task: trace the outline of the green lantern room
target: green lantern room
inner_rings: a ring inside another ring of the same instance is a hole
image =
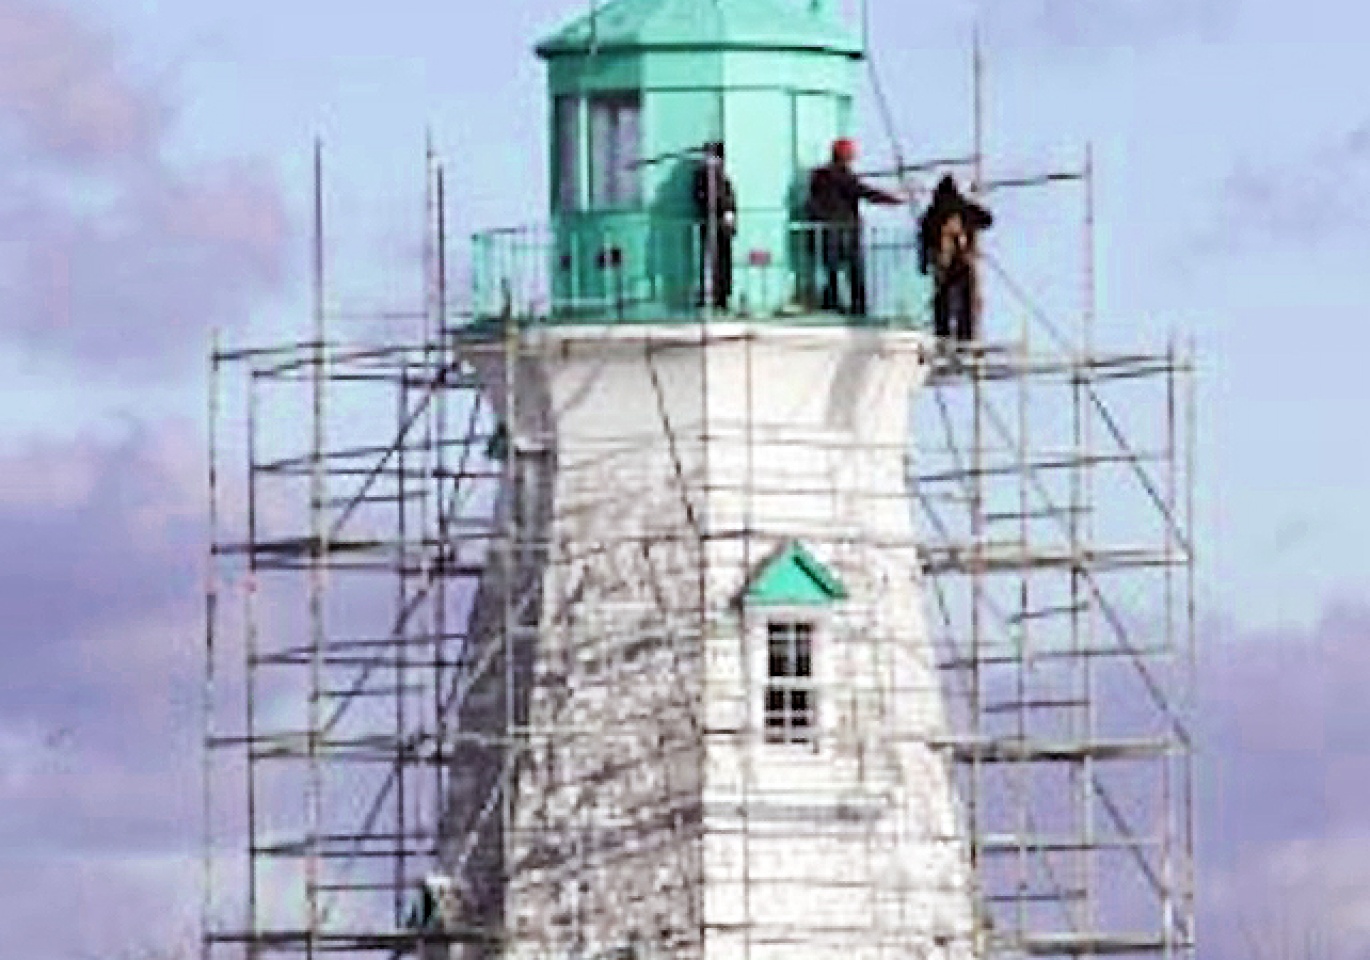
[[[730,247],[734,289],[722,313],[751,319],[784,318],[785,322],[865,322],[899,326],[920,325],[928,294],[917,272],[912,224],[866,232],[867,287],[872,305],[868,318],[825,316],[815,310],[821,236],[804,218],[809,172],[828,161],[833,139],[852,134],[854,93],[863,77],[863,47],[829,0],[612,0],[594,7],[536,45],[548,73],[549,195],[546,225],[489,231],[476,237],[474,298],[478,315],[515,315],[519,321],[580,324],[692,322],[713,308],[704,304],[704,237],[691,189],[706,143],[724,143],[725,169],[737,197],[736,234]]]

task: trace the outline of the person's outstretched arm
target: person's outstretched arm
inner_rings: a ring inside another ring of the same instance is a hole
[[[903,197],[868,184],[858,178],[853,178],[858,194],[862,198],[875,203],[885,205],[893,205],[905,202]]]

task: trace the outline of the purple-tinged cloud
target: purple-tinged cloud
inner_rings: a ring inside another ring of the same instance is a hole
[[[1370,702],[1364,692],[1370,677],[1370,606],[1363,602],[1333,603],[1310,631],[1300,633],[1219,631],[1207,644],[1202,676],[1200,884],[1201,928],[1209,957],[1251,956],[1250,936],[1267,945],[1293,937],[1300,945],[1294,956],[1303,956],[1301,937],[1309,931],[1335,947],[1328,959],[1370,954],[1370,805]]]
[[[81,714],[98,712],[136,683],[147,697],[165,704],[167,687],[183,663],[185,645],[172,642],[165,629],[168,620],[180,624],[197,603],[197,558],[203,540],[202,497],[194,487],[196,456],[189,425],[173,425],[155,435],[141,428],[116,444],[87,439],[62,444],[34,443],[0,458],[0,601],[4,653],[11,668],[0,672],[0,722],[14,722],[54,706]]]
[[[1032,39],[1053,46],[1086,48],[1145,47],[1192,36],[1214,37],[1230,29],[1238,5],[1232,0],[1028,0],[1009,4],[994,0],[978,0],[976,7],[984,21],[1013,35]]]
[[[122,438],[30,443],[0,456],[0,656],[0,851],[0,953],[27,956],[142,957],[147,950],[193,946],[200,900],[200,789],[206,527],[204,442],[191,422],[137,424]],[[223,926],[241,926],[244,785],[239,754],[217,759],[214,822],[219,845],[217,913]],[[243,598],[247,580],[226,563],[220,589],[215,693],[218,732],[242,733]],[[261,643],[278,648],[303,642],[304,581],[260,576],[256,582]],[[372,636],[389,624],[394,583],[349,585],[329,626]],[[301,831],[303,786],[276,767],[259,785],[258,814],[264,830]],[[258,728],[299,730],[305,703],[303,688],[267,670],[258,680]],[[270,915],[290,916],[299,904],[299,879],[278,862],[263,872]],[[241,463],[223,458],[221,481],[222,529],[240,524],[243,508]],[[256,506],[271,527],[284,527],[287,504],[263,495]],[[360,815],[343,802],[339,826],[355,827]],[[332,787],[354,795],[361,780]]]
[[[168,111],[155,94],[131,81],[120,67],[113,40],[57,6],[33,0],[0,0],[0,130],[37,155],[81,163],[106,162],[114,156],[145,156],[154,151],[165,129]]]
[[[52,956],[112,956],[150,931],[177,936],[194,913],[198,751],[196,747],[199,565],[203,526],[197,447],[189,424],[168,424],[111,442],[88,438],[66,443],[34,443],[0,457],[0,650],[6,666],[0,673],[0,836],[0,922],[7,954]]]
[[[1370,121],[1366,121],[1296,155],[1274,162],[1238,162],[1220,183],[1215,223],[1197,242],[1212,252],[1232,252],[1268,244],[1318,245],[1347,237],[1370,226],[1370,174],[1366,173],[1370,154]]]
[[[272,170],[261,162],[242,158],[182,171],[163,160],[171,112],[165,93],[135,79],[111,39],[54,5],[36,0],[0,0],[0,294],[7,306],[0,339],[38,355],[74,362],[82,372],[140,377],[178,375],[204,348],[210,326],[241,326],[260,299],[282,288],[290,229],[280,189]]]
[[[24,234],[20,253],[8,260],[9,272],[3,283],[12,311],[5,333],[31,350],[71,358],[89,367],[132,367],[144,373],[203,349],[210,326],[232,327],[245,320],[256,299],[282,283],[289,226],[277,186],[269,172],[242,163],[182,178],[163,171],[159,176],[123,186],[122,194],[110,210],[80,211],[59,203],[37,204],[6,219]]]

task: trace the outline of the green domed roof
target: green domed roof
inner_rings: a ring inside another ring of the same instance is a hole
[[[593,16],[586,14],[541,42],[535,50],[543,57],[590,52],[591,46],[600,51],[684,48],[815,50],[854,57],[862,56],[861,44],[838,21],[834,14],[814,10],[810,0],[609,0]]]

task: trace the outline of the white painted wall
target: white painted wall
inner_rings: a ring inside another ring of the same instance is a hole
[[[904,465],[911,395],[922,383],[924,338],[918,333],[714,323],[704,344],[698,327],[559,328],[529,335],[513,407],[516,441],[529,450],[525,502],[545,552],[530,549],[484,584],[473,628],[494,650],[497,668],[475,683],[462,719],[467,728],[503,732],[506,680],[514,678],[529,691],[521,711],[532,732],[509,802],[512,830],[485,830],[465,864],[484,863],[485,877],[468,878],[467,920],[508,924],[517,957],[594,955],[638,939],[646,955],[736,958],[967,956],[972,904],[947,767],[923,742],[944,725],[937,677],[923,620]],[[815,643],[821,735],[816,746],[765,744],[761,736],[766,611],[737,602],[750,575],[770,552],[797,537],[844,581],[851,595],[824,615]],[[493,747],[466,746],[455,760],[449,869],[508,755]],[[538,585],[506,677],[497,609],[511,581]],[[485,376],[498,399],[501,364],[491,359]]]

